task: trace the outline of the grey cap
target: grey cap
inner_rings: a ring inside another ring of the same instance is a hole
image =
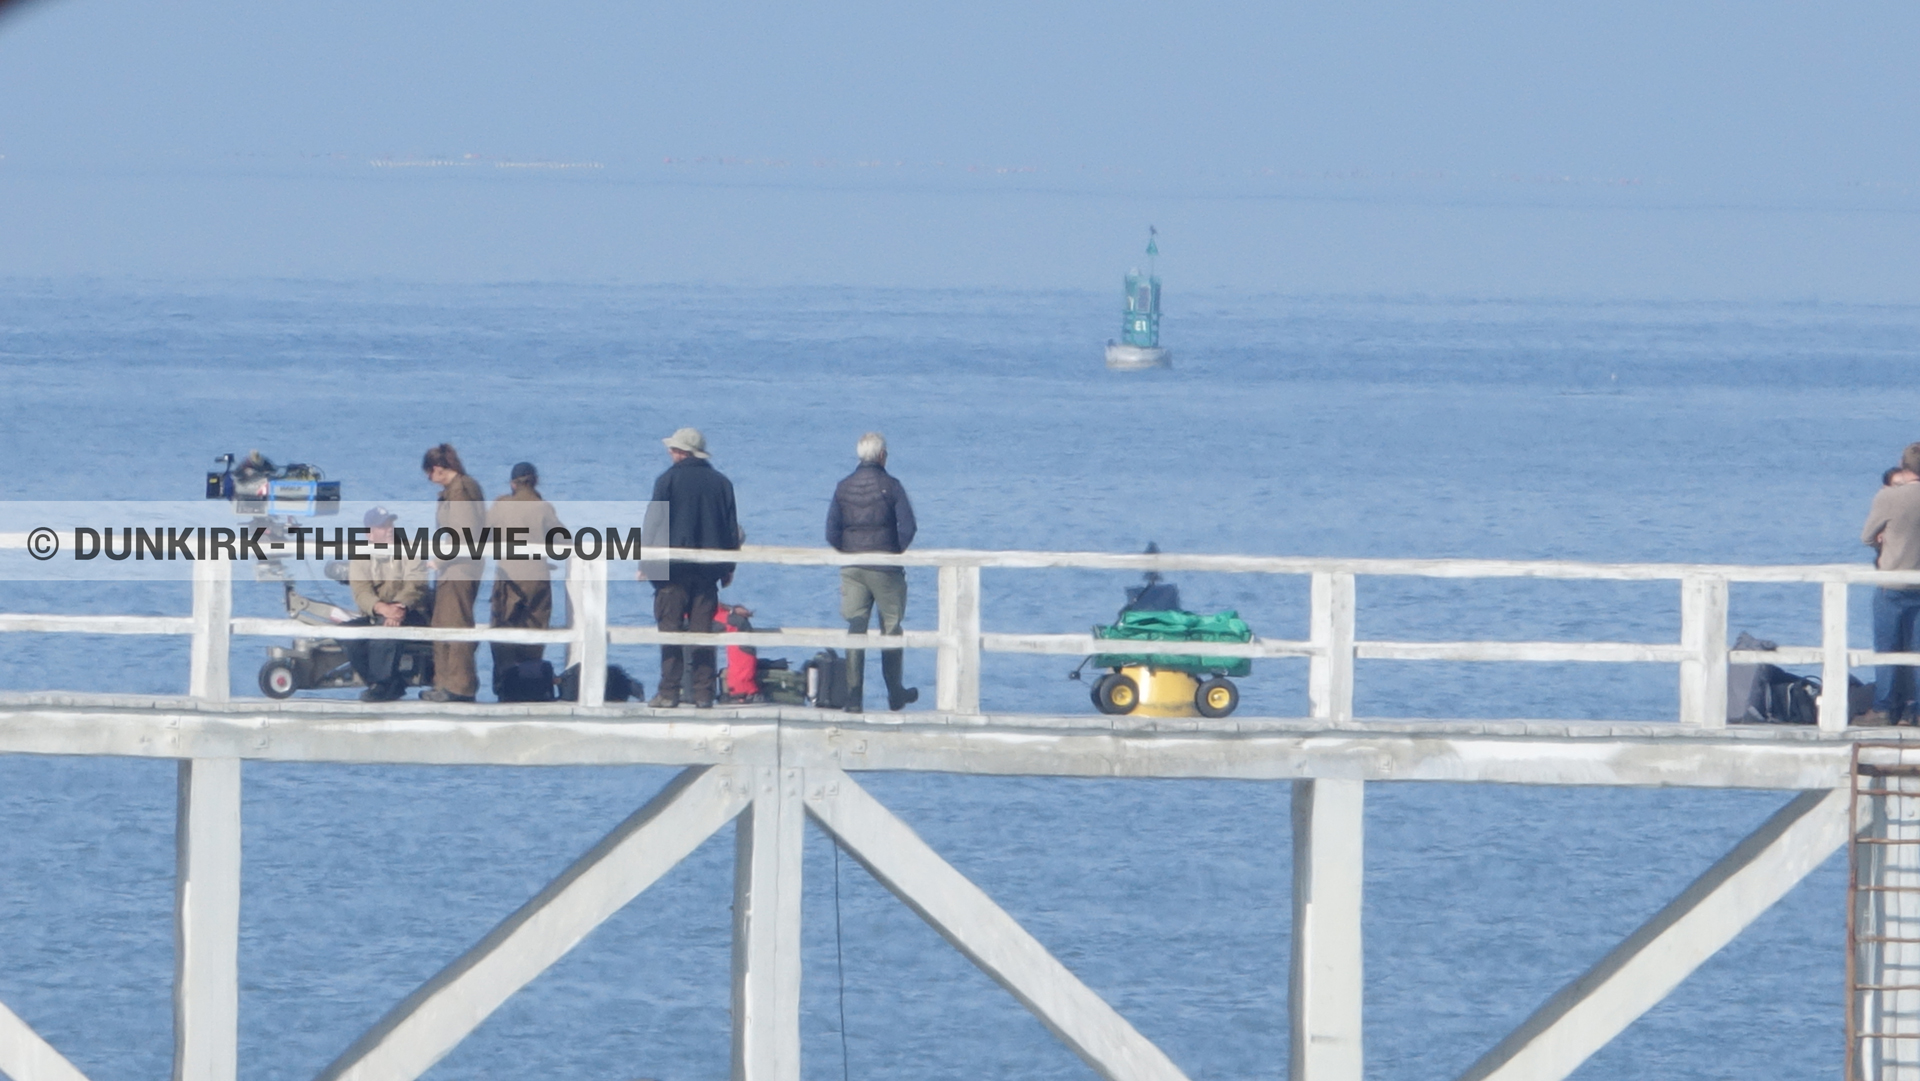
[[[661,441],[669,450],[679,450],[701,459],[710,458],[703,435],[698,429],[687,427],[678,430]]]
[[[378,528],[391,525],[397,520],[397,516],[382,506],[378,506],[367,511],[363,519],[363,524],[369,528]]]

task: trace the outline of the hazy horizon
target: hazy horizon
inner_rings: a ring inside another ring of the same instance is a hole
[[[530,11],[502,4],[261,9],[215,0],[151,9],[123,0],[34,0],[0,19],[0,276],[593,281],[1106,289],[1138,258],[1147,224],[1160,228],[1170,298],[1186,291],[1919,302],[1920,80],[1910,63],[1920,12],[1886,3],[1818,13],[1782,3],[1550,12],[1490,2],[1438,10],[1401,2],[1326,10],[1217,5],[1171,15],[1143,4],[909,10],[856,0],[800,10],[579,3]]]

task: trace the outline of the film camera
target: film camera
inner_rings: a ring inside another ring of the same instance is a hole
[[[250,516],[283,517],[307,517],[333,515],[339,513],[341,490],[339,481],[325,481],[321,469],[304,463],[292,463],[280,468],[255,449],[237,463],[234,454],[224,454],[214,460],[224,466],[223,472],[207,472],[205,497],[210,500],[229,500],[236,514]]]

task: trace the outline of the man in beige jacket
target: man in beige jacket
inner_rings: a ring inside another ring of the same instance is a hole
[[[1861,536],[1862,542],[1877,549],[1876,568],[1888,571],[1920,571],[1920,484],[1891,483],[1891,477],[1874,498]],[[1920,620],[1920,585],[1883,586],[1875,590],[1871,609],[1875,652],[1913,652],[1920,640],[1916,635],[1916,622]],[[1899,724],[1915,698],[1913,668],[1883,665],[1876,667],[1875,693],[1871,710],[1853,723],[1864,725]],[[1902,470],[1920,473],[1920,442],[1907,446],[1901,461]]]
[[[399,558],[394,548],[394,525],[397,516],[378,506],[364,516],[372,548],[371,559],[349,561],[349,585],[362,617],[351,624],[394,627],[427,625],[429,620],[425,605],[428,592],[428,573],[425,561]],[[352,639],[345,642],[350,664],[366,686],[360,700],[370,702],[392,701],[404,696],[405,684],[396,674],[396,658],[403,643],[391,640]]]
[[[562,527],[551,505],[538,492],[538,472],[531,463],[521,462],[511,468],[509,492],[494,501],[488,516],[488,525],[502,541],[500,551],[509,553],[515,537],[525,542],[524,559],[496,558],[490,604],[490,623],[492,627],[545,629],[550,626],[553,603],[550,567],[542,555],[549,530]],[[499,696],[505,673],[517,663],[540,660],[545,652],[542,644],[491,643],[494,693]]]

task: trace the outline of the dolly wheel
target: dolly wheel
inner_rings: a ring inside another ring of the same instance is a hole
[[[282,659],[272,659],[263,664],[258,677],[259,686],[265,695],[275,699],[287,699],[297,690],[298,681],[292,664]]]
[[[1200,684],[1195,693],[1195,705],[1200,715],[1210,718],[1223,718],[1232,713],[1237,706],[1239,697],[1237,688],[1233,682],[1223,677],[1215,677]]]
[[[1111,674],[1103,678],[1096,686],[1098,696],[1097,703],[1102,712],[1109,714],[1129,714],[1140,702],[1140,693],[1137,683],[1130,677],[1119,674]]]
[[[1111,673],[1100,677],[1094,681],[1089,690],[1091,700],[1096,709],[1104,714],[1107,710],[1103,698],[1103,694],[1107,681],[1112,678]]]

